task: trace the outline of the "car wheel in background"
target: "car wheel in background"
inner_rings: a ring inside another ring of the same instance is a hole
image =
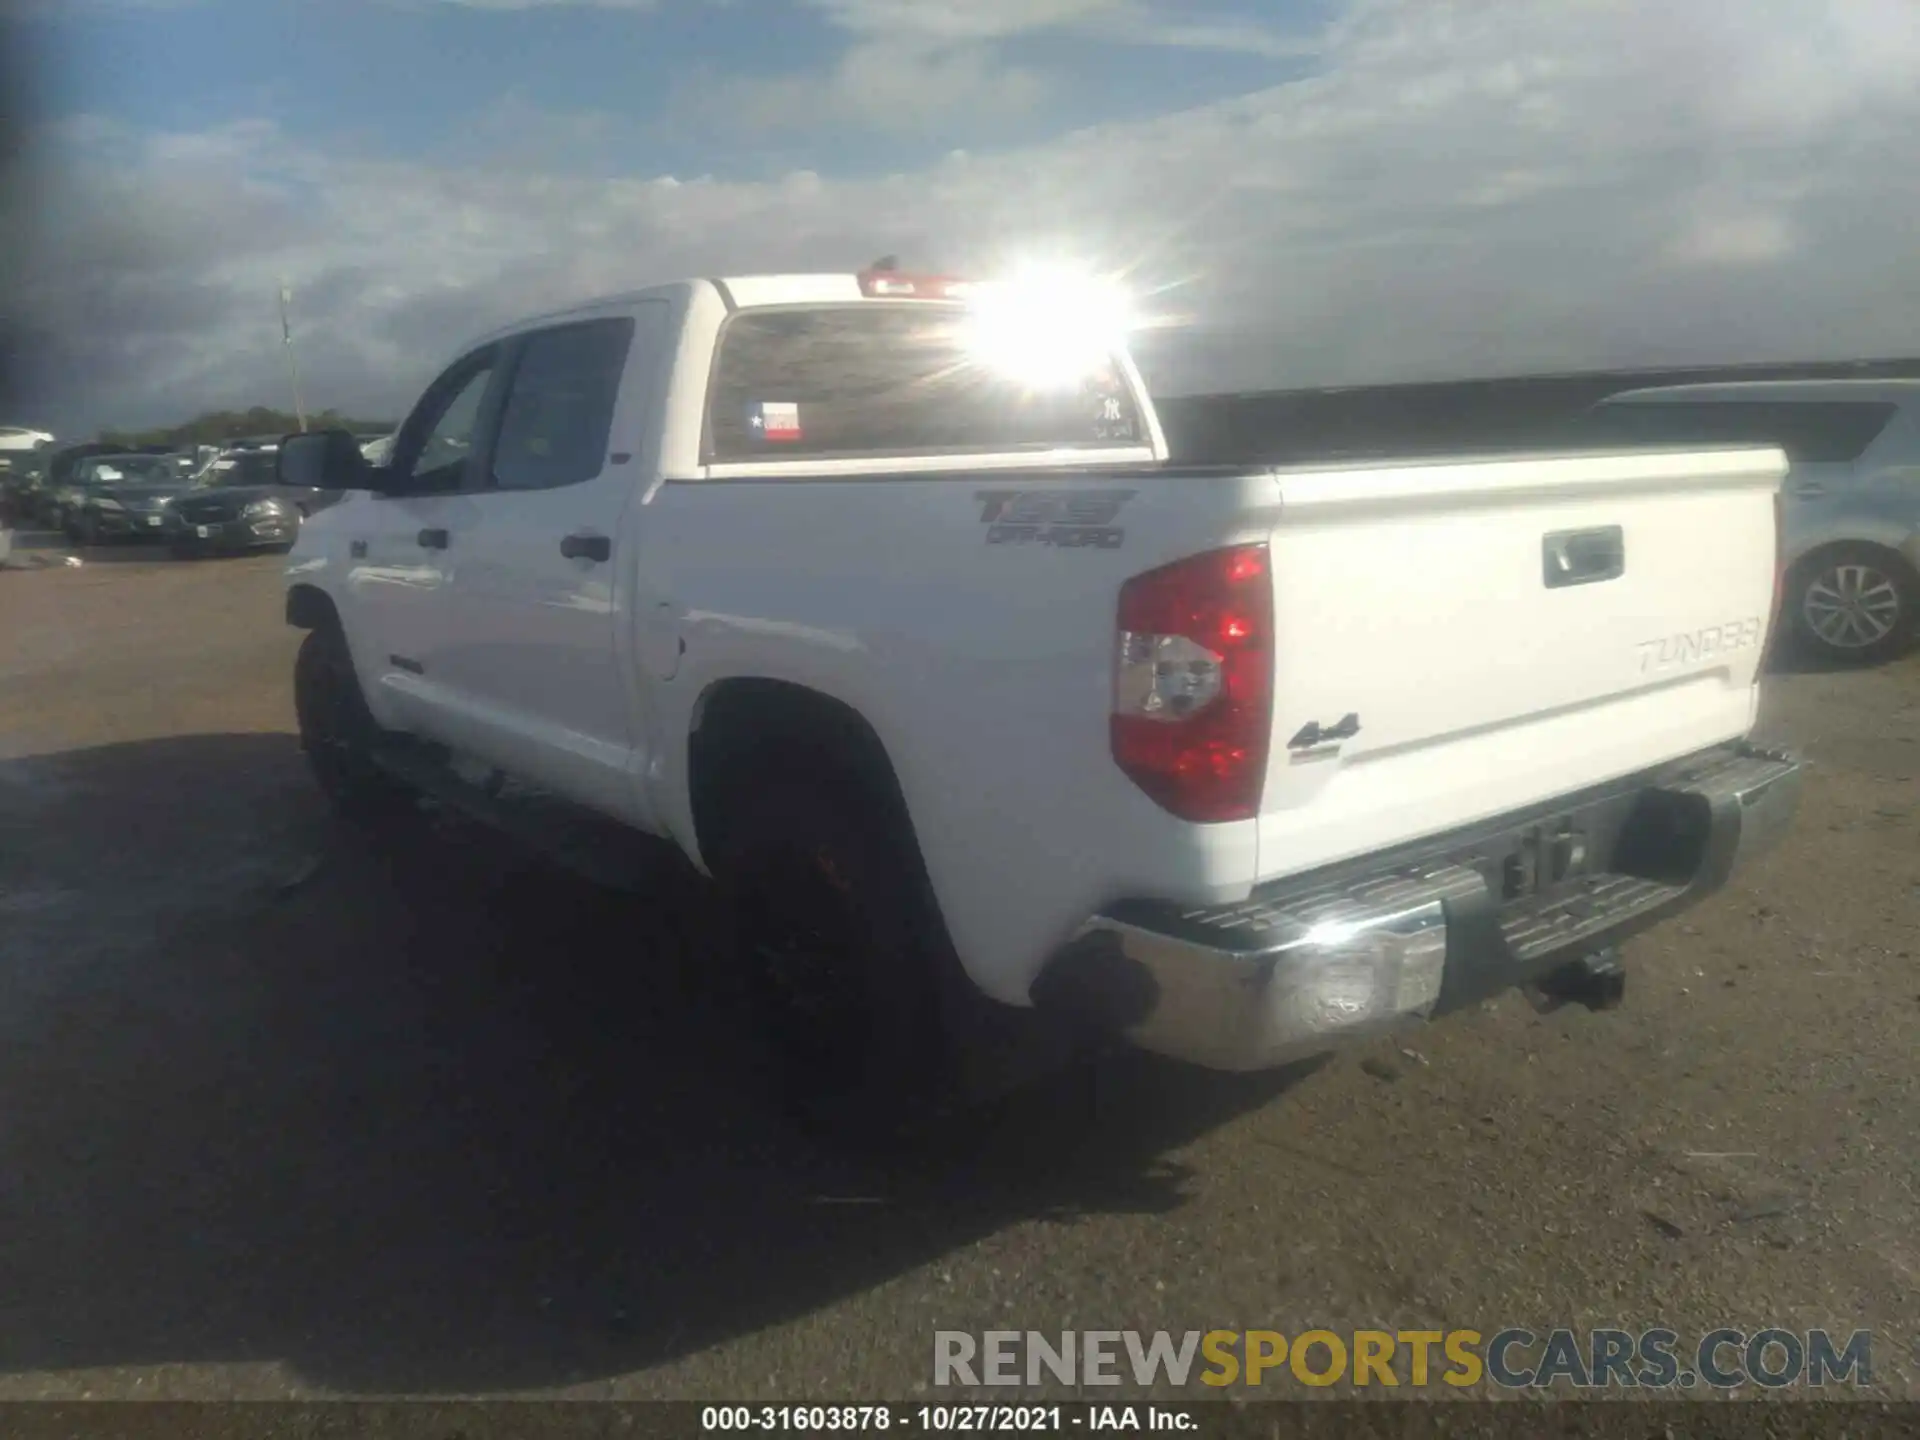
[[[1786,597],[1795,636],[1804,649],[1823,658],[1848,663],[1869,664],[1887,660],[1903,652],[1913,639],[1916,617],[1920,612],[1920,577],[1894,552],[1871,544],[1849,543],[1820,550],[1796,566]]]
[[[371,755],[382,734],[366,703],[343,635],[334,623],[307,632],[295,663],[294,699],[301,746],[319,786],[340,815],[357,823],[374,823],[398,817],[415,809],[413,793],[376,765]]]

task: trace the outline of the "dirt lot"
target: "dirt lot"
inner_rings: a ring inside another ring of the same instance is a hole
[[[292,635],[279,624],[277,561],[121,562],[0,575],[0,1396],[207,1396],[534,1390],[634,1397],[908,1398],[926,1387],[935,1329],[1669,1326],[1692,1337],[1716,1326],[1873,1329],[1876,1389],[1920,1399],[1914,1300],[1920,1289],[1919,1049],[1920,660],[1869,674],[1779,676],[1766,725],[1818,762],[1796,835],[1709,905],[1638,943],[1626,1009],[1537,1016],[1517,997],[1339,1060],[1293,1085],[1225,1080],[1148,1062],[1114,1062],[1097,1091],[1064,1080],[981,1118],[942,1150],[880,1168],[819,1159],[765,1113],[740,1078],[750,1059],[700,989],[704,897],[673,875],[639,898],[598,891],[458,830],[377,853],[328,822],[289,733]]]

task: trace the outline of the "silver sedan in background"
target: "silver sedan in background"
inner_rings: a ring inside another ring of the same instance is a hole
[[[1804,650],[1829,660],[1866,663],[1889,659],[1912,644],[1920,618],[1920,380],[1836,380],[1703,383],[1624,392],[1605,399],[1589,413],[1603,435],[1653,444],[1775,444],[1785,451],[1791,468],[1783,489],[1783,556],[1786,566],[1782,618]]]

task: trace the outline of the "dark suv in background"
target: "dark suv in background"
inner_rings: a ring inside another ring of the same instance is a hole
[[[138,454],[94,456],[81,462],[62,499],[62,528],[73,543],[90,546],[114,540],[158,539],[164,534],[166,509],[170,502],[187,488],[190,481],[179,456]]]
[[[167,538],[177,553],[182,555],[291,547],[306,516],[339,501],[343,492],[279,484],[277,474],[277,440],[239,443],[220,452],[194,479],[193,485],[168,506]]]

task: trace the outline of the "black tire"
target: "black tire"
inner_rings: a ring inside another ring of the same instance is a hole
[[[301,746],[315,779],[341,817],[363,824],[386,822],[413,811],[414,795],[372,761],[372,751],[382,735],[362,695],[345,639],[336,625],[329,624],[309,631],[301,645],[295,664],[294,696]]]
[[[1920,576],[1895,552],[1873,544],[1849,543],[1823,548],[1796,564],[1783,598],[1793,639],[1802,653],[1843,664],[1872,665],[1898,657],[1912,645],[1920,612]]]
[[[744,802],[731,808],[725,841],[713,863],[729,905],[739,972],[770,1063],[774,1086],[789,1113],[817,1138],[853,1147],[895,1143],[923,1130],[939,1113],[951,1077],[949,1047],[941,1016],[937,970],[945,939],[909,836],[884,802],[864,802],[854,785],[785,778],[747,787]]]

